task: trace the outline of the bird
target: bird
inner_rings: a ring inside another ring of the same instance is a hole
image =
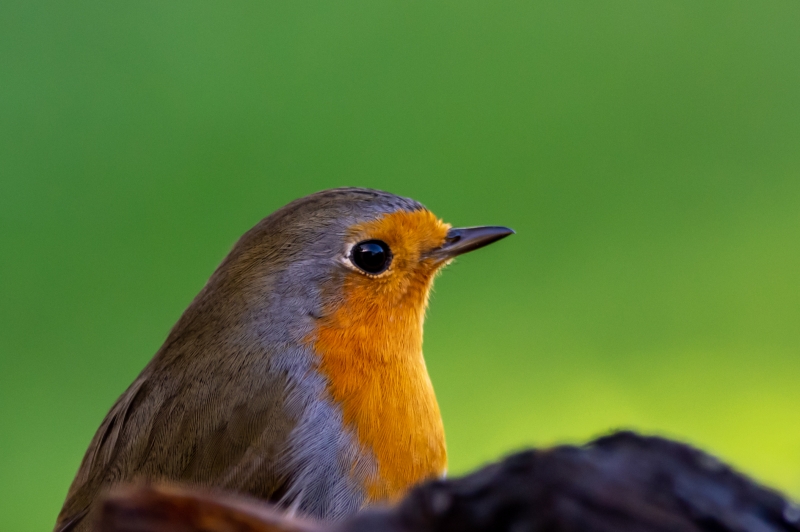
[[[321,191],[293,201],[264,218],[241,237],[179,319],[156,354],[108,412],[89,445],[55,524],[55,532],[87,532],[96,523],[103,494],[124,483],[165,482],[232,491],[270,501],[290,513],[319,519],[339,520],[373,504],[396,502],[415,483],[445,476],[447,455],[442,418],[422,352],[423,324],[434,276],[455,257],[509,236],[514,230],[500,226],[452,228],[417,201],[378,190],[359,188],[339,188]]]

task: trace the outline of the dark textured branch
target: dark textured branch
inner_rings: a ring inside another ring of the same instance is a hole
[[[104,505],[101,532],[229,532],[320,532],[325,531],[348,532],[471,532],[505,530],[516,532],[783,532],[800,531],[800,509],[778,493],[758,485],[707,454],[677,442],[623,432],[596,441],[584,447],[563,446],[547,450],[531,450],[514,455],[460,479],[431,482],[417,488],[396,508],[368,510],[341,524],[314,523],[286,517],[264,503],[236,497],[207,495],[184,490],[141,488],[118,493]]]

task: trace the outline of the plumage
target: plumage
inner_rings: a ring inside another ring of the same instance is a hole
[[[323,191],[293,202],[263,220],[240,239],[178,321],[153,359],[114,405],[92,439],[55,526],[58,532],[91,530],[101,493],[121,483],[148,480],[217,487],[247,493],[314,517],[335,519],[351,514],[368,503],[396,498],[413,483],[443,473],[446,459],[441,419],[422,355],[422,323],[433,274],[450,259],[428,254],[459,240],[418,202],[383,192],[354,188]],[[384,238],[394,249],[393,263],[383,275],[371,276],[348,263],[349,248],[363,238]]]

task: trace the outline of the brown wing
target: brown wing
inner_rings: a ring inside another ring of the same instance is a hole
[[[183,380],[179,387],[147,377],[147,369],[116,402],[96,433],[70,489],[55,528],[59,532],[80,532],[89,530],[96,517],[99,496],[112,486],[133,481],[167,481],[229,489],[269,500],[280,498],[285,481],[277,466],[277,458],[282,453],[293,424],[285,414],[281,400],[285,385],[283,378],[262,380],[250,394],[225,379],[214,378],[215,382],[228,383],[228,387],[213,386],[199,379]]]

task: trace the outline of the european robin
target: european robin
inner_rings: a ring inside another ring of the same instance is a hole
[[[374,190],[345,188],[323,191],[295,201],[273,213],[243,235],[175,325],[161,348],[110,410],[92,440],[66,498],[55,528],[58,532],[90,530],[97,513],[99,495],[116,484],[140,480],[177,482],[232,490],[269,500],[298,513],[324,519],[339,519],[371,503],[396,501],[414,483],[445,474],[446,453],[442,419],[422,353],[422,328],[429,292],[436,272],[456,256],[496,241],[514,232],[506,227],[452,228],[414,200]]]

